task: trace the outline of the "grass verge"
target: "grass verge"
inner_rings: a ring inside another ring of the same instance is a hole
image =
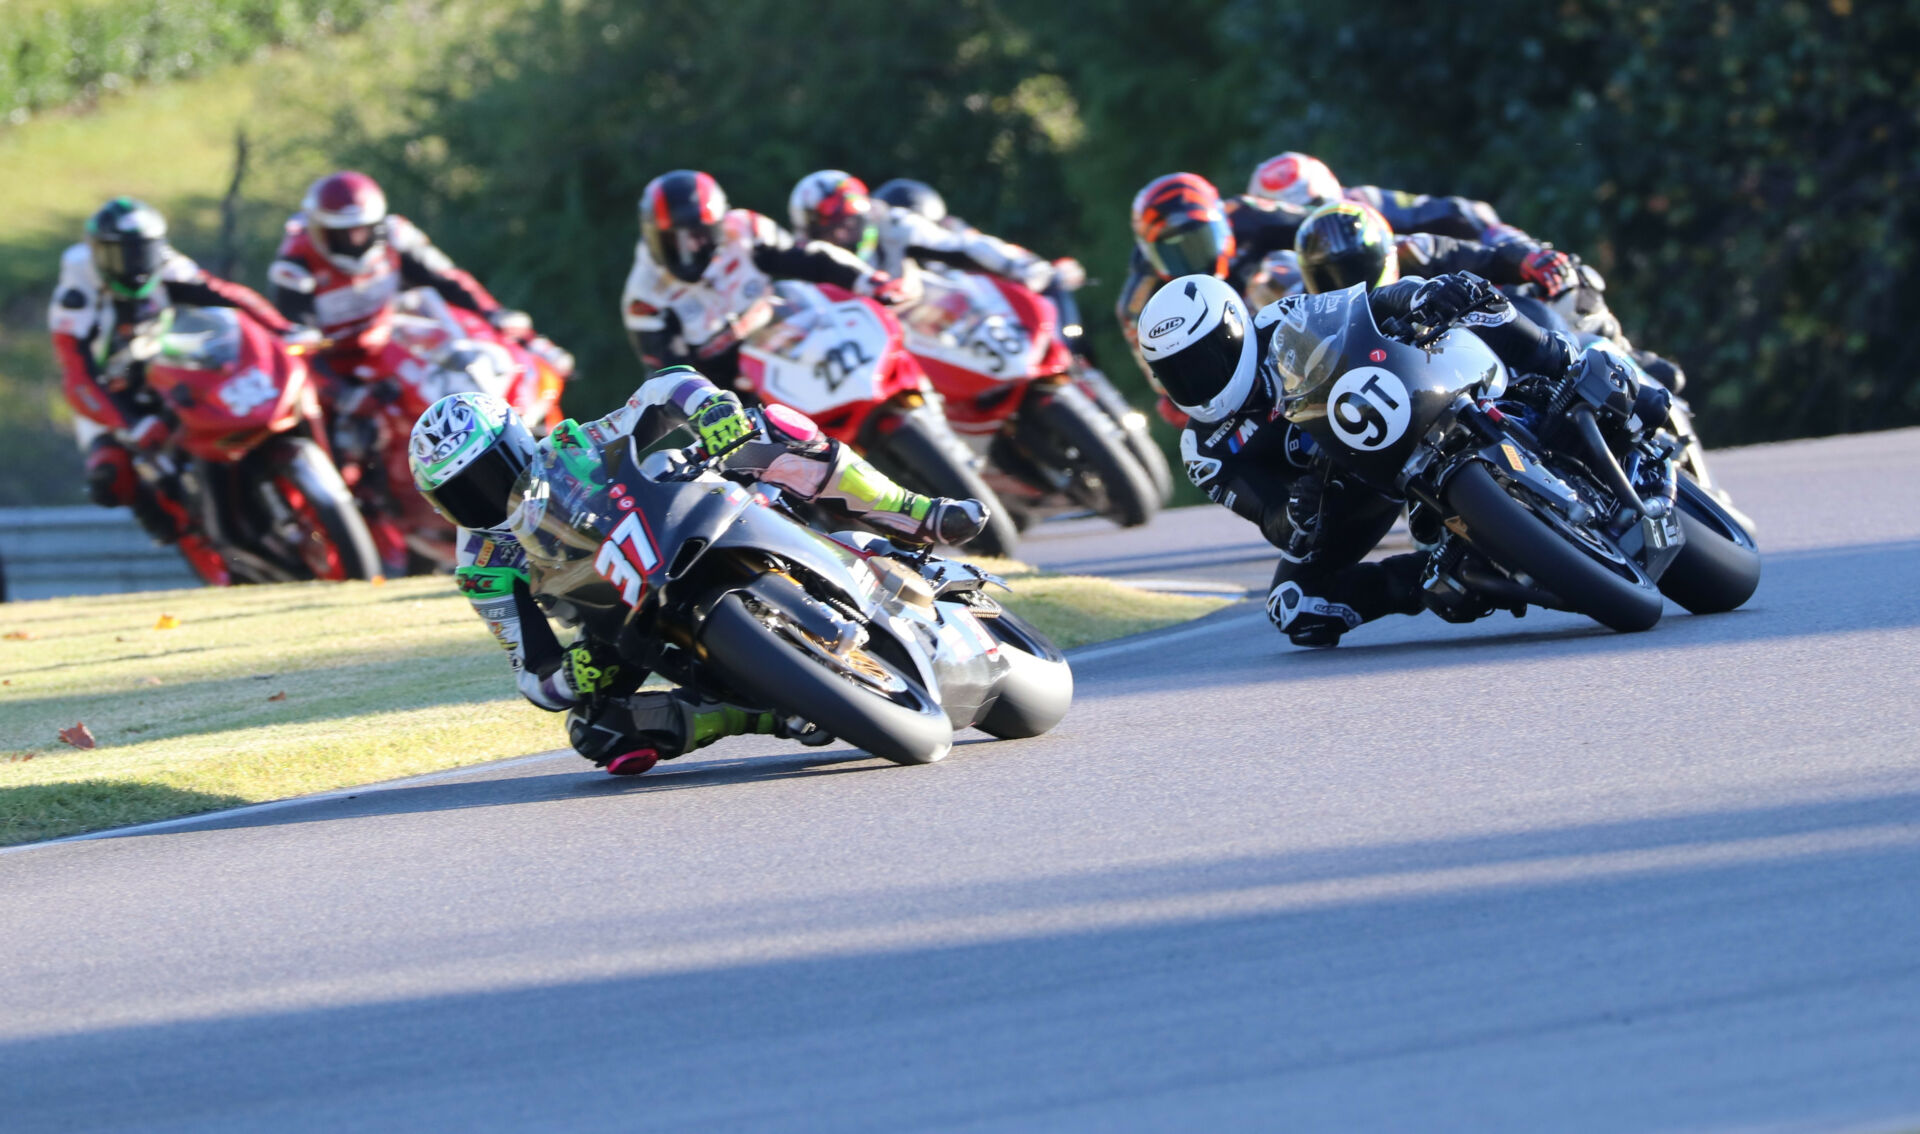
[[[560,720],[517,697],[500,652],[446,578],[422,578],[379,584],[304,584],[78,597],[0,606],[0,846],[15,844],[388,779],[564,746]],[[1067,648],[1185,621],[1219,608],[1221,600],[1153,594],[1102,579],[1022,573],[1017,565],[1001,564],[1016,589],[1007,604]],[[83,722],[99,746],[83,750],[60,741],[59,733]]]

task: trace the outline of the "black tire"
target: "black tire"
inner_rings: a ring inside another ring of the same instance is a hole
[[[1122,428],[1077,388],[1069,385],[1057,388],[1037,407],[1041,425],[1054,437],[1058,455],[1074,483],[1069,493],[1125,528],[1148,523],[1158,509],[1159,494],[1149,473],[1132,453]]]
[[[1752,535],[1699,486],[1685,477],[1680,479],[1677,506],[1686,544],[1658,581],[1661,592],[1692,614],[1722,613],[1743,605],[1756,591],[1761,572],[1760,557]]]
[[[980,616],[980,621],[1003,647],[1001,652],[1011,666],[998,684],[996,699],[974,727],[1000,739],[1015,739],[1037,736],[1051,730],[1064,716],[1072,704],[1073,680],[1070,666],[1058,649],[1032,626],[1004,609],[997,614]]]
[[[1472,460],[1457,471],[1443,492],[1447,506],[1466,523],[1469,541],[1505,568],[1530,575],[1537,586],[1560,598],[1566,607],[1622,633],[1650,629],[1661,618],[1662,602],[1658,588],[1632,561],[1606,565],[1537,515],[1528,505],[1512,497],[1480,462]]]
[[[1145,470],[1154,489],[1159,506],[1164,507],[1171,503],[1175,485],[1171,465],[1165,453],[1153,438],[1147,416],[1130,405],[1101,371],[1083,364],[1075,369],[1075,380],[1094,402],[1120,427],[1129,451]]]
[[[936,411],[925,406],[899,416],[891,431],[880,430],[867,456],[884,472],[909,489],[924,495],[978,499],[989,511],[987,527],[966,545],[968,550],[982,555],[1012,557],[1019,540],[1018,529],[1006,506],[979,473],[977,456]]]
[[[308,533],[308,539],[324,539],[338,558],[341,579],[368,580],[380,573],[381,566],[370,531],[335,466],[317,444],[307,438],[288,438],[281,440],[273,462],[277,475],[289,478],[305,497],[318,530]],[[311,578],[319,575],[307,561],[297,564]]]
[[[864,654],[905,687],[893,696],[842,675],[751,613],[740,594],[729,594],[715,606],[699,633],[708,653],[707,664],[746,699],[784,714],[801,716],[836,736],[873,754],[899,764],[926,764],[942,759],[952,747],[953,729],[942,708],[912,674],[905,673],[878,654]]]

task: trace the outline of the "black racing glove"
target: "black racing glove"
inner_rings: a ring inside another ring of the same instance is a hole
[[[1289,497],[1284,508],[1269,514],[1267,523],[1263,524],[1263,533],[1279,550],[1281,557],[1290,562],[1305,564],[1311,562],[1318,551],[1323,534],[1322,514],[1324,507],[1324,476],[1316,470],[1297,477],[1290,486]]]
[[[1437,277],[1422,284],[1414,295],[1408,312],[1416,322],[1430,326],[1438,326],[1454,322],[1485,299],[1489,288],[1485,281],[1470,272],[1459,272]]]

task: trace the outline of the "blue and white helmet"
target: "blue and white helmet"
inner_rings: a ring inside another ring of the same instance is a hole
[[[414,424],[410,437],[409,464],[417,488],[438,513],[462,528],[493,529],[505,522],[510,491],[533,457],[538,442],[506,402],[487,394],[468,392],[440,398]]]

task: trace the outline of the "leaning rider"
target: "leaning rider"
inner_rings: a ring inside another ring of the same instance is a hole
[[[1270,619],[1297,646],[1334,646],[1347,631],[1389,613],[1418,613],[1423,607],[1422,576],[1428,556],[1422,550],[1362,563],[1399,516],[1401,502],[1338,474],[1302,431],[1281,417],[1277,331],[1310,297],[1290,295],[1252,314],[1234,288],[1210,274],[1176,278],[1149,299],[1136,325],[1141,348],[1170,399],[1191,418],[1180,439],[1188,477],[1212,499],[1254,523],[1281,554],[1266,603]],[[1515,372],[1559,375],[1576,359],[1572,343],[1526,319],[1484,281],[1465,271],[1428,280],[1412,276],[1378,287],[1364,274],[1341,286],[1366,285],[1374,319],[1405,318],[1432,326],[1462,319]]]
[[[215,277],[168,243],[166,219],[149,204],[124,196],[108,201],[86,222],[84,242],[66,248],[49,311],[49,330],[63,373],[63,393],[76,415],[76,434],[86,453],[89,498],[103,507],[128,506],[151,537],[166,544],[181,541],[183,550],[202,572],[220,572],[219,554],[189,532],[190,522],[181,504],[164,485],[157,489],[136,475],[132,452],[161,448],[173,433],[166,413],[144,396],[144,366],[124,351],[133,338],[173,305],[236,307],[272,331],[286,333],[294,328],[264,297],[243,285]]]
[[[647,444],[682,423],[692,426],[706,452],[726,454],[727,469],[844,513],[903,542],[963,544],[984,529],[988,512],[978,501],[923,497],[904,490],[799,413],[771,405],[757,419],[745,413],[736,395],[719,389],[691,367],[675,366],[650,377],[617,411],[587,424],[566,420],[538,443],[504,402],[483,394],[461,393],[436,401],[413,427],[409,459],[417,487],[443,516],[457,525],[457,583],[507,652],[521,693],[544,710],[567,711],[568,738],[580,754],[615,775],[631,775],[727,736],[759,732],[816,744],[827,741],[804,722],[702,698],[689,690],[640,691],[645,673],[617,659],[606,644],[582,638],[562,649],[534,598],[524,551],[514,534],[510,509],[516,483],[541,452],[593,454],[632,435]]]

